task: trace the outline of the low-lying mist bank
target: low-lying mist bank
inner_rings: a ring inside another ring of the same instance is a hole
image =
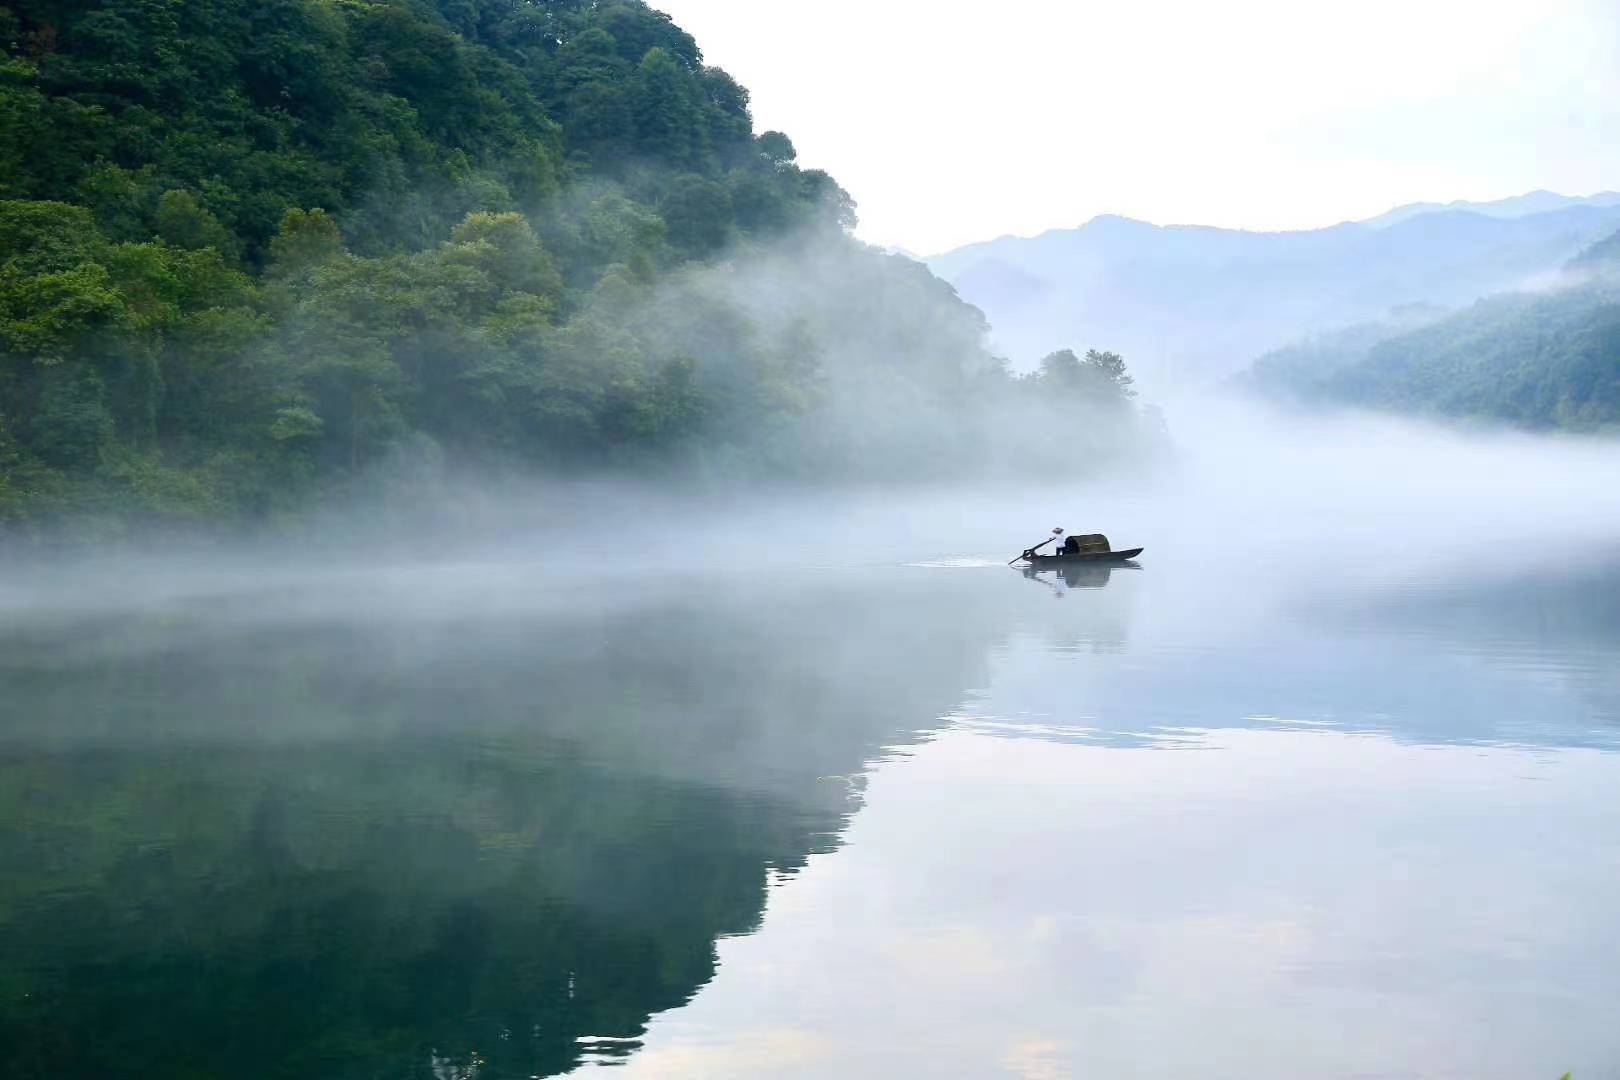
[[[1474,575],[1539,566],[1549,571],[1620,552],[1620,494],[1611,481],[1620,462],[1620,443],[1608,439],[1457,430],[1388,417],[1351,414],[1306,418],[1233,398],[1172,409],[1176,448],[1155,470],[1102,470],[1076,476],[1059,460],[992,482],[970,479],[919,485],[752,485],[725,489],[645,480],[543,481],[511,474],[498,478],[448,470],[271,536],[224,540],[218,536],[59,550],[15,549],[0,582],[0,605],[9,610],[135,605],[246,587],[261,588],[370,577],[382,590],[408,593],[418,606],[474,607],[509,590],[545,589],[586,602],[662,577],[720,574],[800,574],[840,568],[941,564],[965,568],[997,566],[1056,527],[1107,533],[1118,548],[1144,546],[1147,572],[1181,581],[1206,600],[1229,581],[1269,592],[1343,587],[1449,573]]]
[[[1455,426],[1384,414],[1349,411],[1307,415],[1228,395],[1170,409],[1182,455],[1170,487],[1175,494],[1157,503],[1170,540],[1213,553],[1247,549],[1294,563],[1355,566],[1376,561],[1430,565],[1455,560],[1479,566],[1520,564],[1620,542],[1620,495],[1609,480],[1620,463],[1620,439]]]

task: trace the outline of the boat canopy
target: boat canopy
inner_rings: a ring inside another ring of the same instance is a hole
[[[1111,550],[1110,544],[1107,537],[1103,534],[1072,534],[1065,538],[1062,550],[1066,553],[1074,554],[1105,553]]]

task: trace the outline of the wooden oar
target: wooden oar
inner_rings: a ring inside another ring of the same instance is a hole
[[[1030,549],[1025,549],[1021,555],[1010,561],[1006,564],[1010,566],[1020,561],[1032,558],[1039,549],[1053,542],[1063,534],[1064,530],[1060,528],[1053,529],[1053,535]]]

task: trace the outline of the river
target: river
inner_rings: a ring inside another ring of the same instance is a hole
[[[666,517],[673,550],[616,565],[502,552],[450,558],[117,558],[4,580],[0,642],[0,1073],[31,1077],[532,1077],[605,1068],[648,1077],[1539,1077],[1612,1075],[1620,1059],[1620,564],[1603,526],[1575,535],[1549,512],[1503,541],[1498,508],[1401,533],[1362,515],[1331,521],[1298,506],[1285,527],[1252,529],[1252,506],[1224,496],[1225,516],[1119,490],[1085,496],[1119,546],[1147,545],[1138,565],[1064,575],[1023,573],[1001,563],[1055,520],[960,512],[956,500],[817,511],[794,548],[785,511],[692,554],[701,523]],[[1424,501],[1412,491],[1385,508],[1398,517]],[[759,561],[737,560],[763,534]]]

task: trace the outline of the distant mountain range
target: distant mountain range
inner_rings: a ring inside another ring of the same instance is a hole
[[[1473,202],[1457,200],[1448,203],[1418,202],[1404,205],[1360,223],[1375,228],[1386,227],[1423,214],[1447,211],[1465,211],[1498,218],[1517,218],[1581,205],[1603,207],[1620,206],[1620,192],[1603,192],[1584,197],[1568,196],[1545,190],[1538,190],[1526,194],[1488,202]]]
[[[1310,334],[1381,318],[1396,308],[1416,304],[1458,307],[1489,294],[1551,280],[1569,259],[1620,229],[1620,192],[1579,198],[1536,192],[1488,204],[1412,204],[1372,219],[1315,230],[1265,233],[1197,226],[1159,226],[1118,216],[1101,216],[1077,228],[975,243],[924,261],[990,318],[994,346],[1019,368],[1029,368],[1045,353],[1063,347],[1098,347],[1122,352],[1149,394],[1215,381],[1244,367],[1258,355]]]
[[[1303,406],[1349,406],[1547,430],[1610,431],[1620,428],[1620,233],[1577,255],[1555,288],[1497,294],[1451,312],[1411,305],[1381,320],[1312,336],[1267,353],[1233,379],[1233,386]]]

